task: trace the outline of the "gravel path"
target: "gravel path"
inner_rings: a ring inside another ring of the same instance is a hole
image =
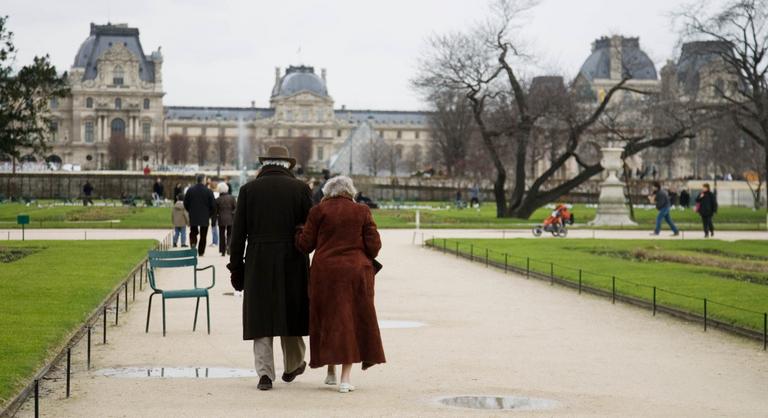
[[[72,398],[63,400],[63,383],[46,383],[49,393],[41,401],[42,416],[63,417],[156,416],[367,416],[510,415],[502,411],[459,409],[438,404],[439,397],[463,395],[509,395],[556,401],[546,411],[516,411],[514,416],[690,416],[759,417],[768,414],[765,385],[768,381],[768,355],[753,342],[716,332],[703,333],[700,327],[662,316],[653,318],[648,312],[513,275],[509,275],[414,245],[414,231],[384,230],[383,270],[377,277],[377,306],[380,320],[422,321],[426,327],[382,329],[388,363],[363,372],[356,368],[352,377],[359,390],[343,395],[322,384],[323,370],[310,370],[290,385],[278,381],[271,392],[258,392],[255,378],[123,378],[102,376],[101,369],[131,367],[252,368],[251,344],[241,341],[240,299],[223,294],[230,291],[224,260],[211,250],[200,262],[217,266],[218,280],[211,299],[212,333],[206,336],[203,320],[194,334],[191,330],[194,300],[168,300],[168,336],[162,338],[159,299],[153,308],[150,334],[143,333],[148,292],[140,293],[117,327],[110,327],[108,345],[94,347],[93,369],[85,372],[80,350],[75,354]],[[165,286],[189,286],[190,278],[166,270],[159,281]],[[479,231],[436,231],[438,236],[481,236],[498,233]],[[30,416],[28,407],[18,416]]]

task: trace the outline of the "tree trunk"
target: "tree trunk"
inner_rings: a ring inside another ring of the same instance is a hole
[[[516,150],[515,173],[515,184],[510,199],[509,213],[504,212],[506,216],[512,216],[512,212],[517,211],[521,204],[524,198],[526,185],[526,170],[527,147],[528,139],[530,136],[530,129],[526,127],[527,128],[521,128],[518,139],[518,146]]]

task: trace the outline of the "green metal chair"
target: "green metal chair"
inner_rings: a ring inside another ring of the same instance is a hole
[[[195,331],[198,314],[200,298],[206,298],[207,322],[208,335],[210,332],[210,315],[209,290],[215,286],[215,267],[211,265],[201,268],[197,268],[197,251],[193,249],[187,249],[178,251],[151,251],[148,253],[149,265],[147,272],[149,284],[153,291],[149,298],[149,302],[145,332],[148,333],[152,301],[153,296],[160,294],[162,298],[163,328],[163,336],[166,336],[166,330],[165,299],[192,298],[197,298],[193,326],[193,331]],[[158,288],[155,275],[156,269],[163,268],[184,268],[190,266],[193,270],[193,280],[194,288],[188,289],[182,289],[166,290]],[[198,287],[197,280],[197,272],[209,269],[212,271],[212,281],[210,286],[206,287]]]

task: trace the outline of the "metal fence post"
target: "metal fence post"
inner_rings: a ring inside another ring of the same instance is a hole
[[[104,305],[103,310],[103,344],[106,344],[107,342],[107,309],[106,305]]]
[[[485,264],[487,268],[489,265],[489,250],[487,247],[485,250]]]
[[[653,316],[655,316],[657,311],[657,289],[655,285],[653,288]]]
[[[133,275],[132,286],[132,300],[135,301],[136,291],[136,274],[135,271]]]
[[[445,239],[443,239],[443,252],[446,253],[447,251],[447,240]]]
[[[504,271],[506,274],[508,271],[508,255],[509,254],[505,253]]]
[[[87,331],[87,370],[90,370],[91,360],[91,342],[92,326],[89,325]]]
[[[459,243],[457,240],[456,245],[456,256],[458,259],[459,255]]]
[[[34,414],[35,418],[39,418],[39,379],[35,379],[34,382]]]
[[[71,363],[71,347],[68,347],[67,350],[66,376],[66,397],[69,398],[70,396],[70,385]]]
[[[124,299],[125,305],[125,312],[127,312],[129,308],[128,307],[128,285],[127,280],[124,284],[124,288],[125,300]]]
[[[704,331],[707,331],[707,313],[708,315],[707,308],[707,299],[705,298],[703,299],[704,305]]]
[[[473,249],[474,245],[472,244],[470,244],[470,261],[474,261],[474,254]]]
[[[553,285],[554,283],[554,264],[552,261],[550,264],[550,284]]]
[[[615,304],[616,294],[616,280],[615,276],[612,276],[612,303]]]
[[[579,269],[578,274],[578,293],[581,294],[582,292],[582,269]]]
[[[768,313],[764,313],[763,320],[764,318],[764,328],[763,340],[764,346],[764,350],[768,349]]]
[[[119,306],[120,294],[119,289],[116,295],[116,311],[115,309],[116,316],[115,321],[115,325],[116,327],[119,323]]]
[[[530,257],[526,257],[526,278],[529,278],[530,276]]]

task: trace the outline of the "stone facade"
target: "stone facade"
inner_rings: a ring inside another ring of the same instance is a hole
[[[400,174],[422,168],[430,133],[425,112],[359,110],[334,107],[334,101],[328,93],[325,69],[319,75],[309,66],[290,66],[283,72],[277,68],[269,108],[245,107],[163,106],[162,67],[163,59],[159,49],[146,56],[141,46],[138,29],[119,24],[92,25],[89,37],[82,43],[68,76],[72,96],[50,103],[55,124],[49,161],[81,165],[85,170],[110,168],[109,142],[113,136],[123,136],[129,143],[128,169],[141,169],[146,163],[152,167],[193,164],[227,169],[252,166],[259,154],[270,144],[285,144],[305,167],[315,170],[327,168],[340,148],[361,124],[370,123],[378,136],[386,141],[390,159]],[[188,147],[184,161],[173,161],[168,140],[178,135]]]

